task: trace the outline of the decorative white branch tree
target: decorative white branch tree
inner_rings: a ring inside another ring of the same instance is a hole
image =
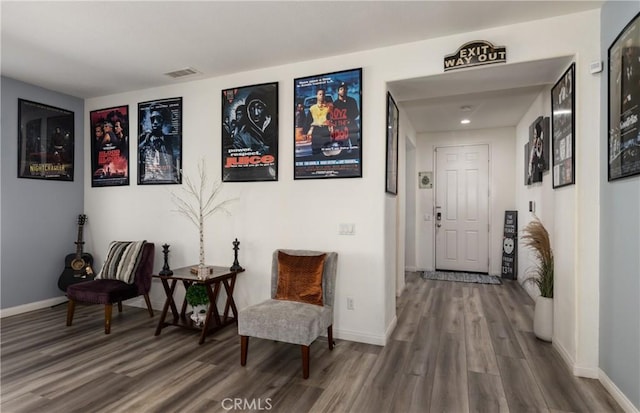
[[[172,193],[172,202],[176,205],[178,209],[173,211],[179,213],[189,219],[199,229],[199,267],[204,269],[205,265],[204,240],[204,224],[206,219],[217,212],[223,212],[230,216],[230,212],[225,207],[237,199],[230,199],[217,203],[214,202],[222,187],[222,182],[217,180],[210,184],[207,174],[204,159],[202,159],[198,166],[198,172],[199,182],[195,183],[188,177],[184,175],[184,187],[181,188],[182,196]]]

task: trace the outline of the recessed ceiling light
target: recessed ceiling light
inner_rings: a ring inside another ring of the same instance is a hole
[[[463,119],[459,122],[462,124],[469,124],[470,122],[470,120],[468,119]]]

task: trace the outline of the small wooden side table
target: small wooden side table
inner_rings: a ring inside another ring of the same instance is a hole
[[[213,273],[209,275],[207,279],[203,280],[198,279],[197,275],[190,272],[191,266],[174,269],[172,275],[152,275],[161,280],[166,295],[166,299],[158,325],[155,332],[155,336],[159,335],[164,327],[172,325],[193,330],[201,331],[199,345],[204,342],[206,335],[219,330],[228,325],[237,323],[237,309],[233,297],[233,293],[237,274],[245,270],[230,271],[228,267],[213,266]],[[174,297],[175,288],[179,280],[187,290],[191,284],[201,284],[205,286],[209,299],[209,305],[205,320],[202,327],[198,327],[188,315],[186,298],[182,301],[181,311],[178,313]],[[221,318],[217,306],[217,301],[221,287],[224,287],[227,296],[224,311]],[[169,307],[174,319],[170,322],[166,320]],[[228,313],[230,309],[233,316]]]

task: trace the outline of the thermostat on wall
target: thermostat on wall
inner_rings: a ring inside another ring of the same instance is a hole
[[[590,73],[593,74],[599,73],[603,70],[601,61],[595,61],[597,62],[593,62],[589,64]]]

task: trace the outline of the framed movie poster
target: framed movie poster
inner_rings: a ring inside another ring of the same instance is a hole
[[[18,178],[25,178],[70,181],[74,180],[74,113],[67,110],[18,98]]]
[[[222,91],[222,182],[278,181],[278,82],[229,89]]]
[[[327,178],[343,178],[362,177],[362,152],[361,148],[362,136],[362,68],[295,79],[294,84],[295,103],[294,114],[294,140],[295,144],[294,167],[294,179]]]
[[[529,158],[529,174],[530,183],[542,182],[543,178],[543,171],[548,170],[547,151],[549,131],[549,118],[540,116],[529,126],[529,146],[530,151]]]
[[[182,184],[182,167],[181,163],[182,153],[182,97],[143,102],[138,104],[139,135],[138,140],[138,184]]]
[[[640,174],[640,13],[638,13],[616,38],[608,50],[608,82],[609,86],[608,105],[608,181]]]
[[[574,135],[575,127],[575,63],[572,63],[551,90],[551,104],[552,114],[551,118],[552,140],[552,156],[553,188],[557,188],[575,183],[575,164],[574,153],[575,139]]]
[[[398,147],[399,125],[399,110],[393,98],[390,93],[387,93],[387,120],[386,124],[387,128],[386,159],[386,192],[395,195],[397,194],[398,177]]]
[[[530,145],[528,141],[527,141],[524,146],[524,184],[528,186],[529,185],[531,184],[530,170],[529,165],[530,167],[529,159],[530,161]]]
[[[128,105],[92,111],[90,113],[91,151],[91,179],[92,187],[114,186],[129,185],[129,118]]]

